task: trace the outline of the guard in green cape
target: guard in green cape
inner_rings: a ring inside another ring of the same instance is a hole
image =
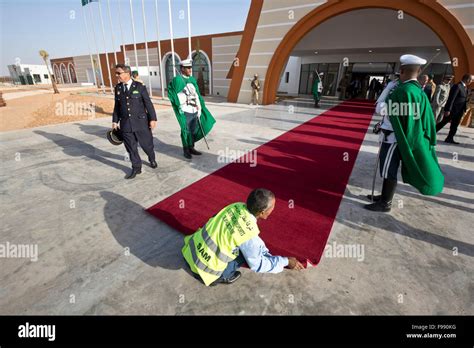
[[[397,173],[401,160],[403,181],[413,186],[424,195],[436,195],[442,192],[444,184],[444,177],[439,166],[435,150],[436,142],[436,122],[434,118],[429,99],[417,79],[421,71],[421,65],[426,64],[426,60],[413,55],[403,55],[400,59],[401,64],[400,77],[400,82],[390,93],[385,102],[385,115],[382,122],[382,142],[380,150],[380,173],[384,180],[381,195],[375,196],[369,195],[368,198],[376,202],[363,206],[370,211],[387,212],[391,210],[392,202],[397,184]]]
[[[321,94],[323,90],[323,87],[321,77],[324,73],[318,74],[317,70],[313,72],[314,75],[312,88],[312,92],[315,103],[315,107],[318,108],[321,97]]]
[[[197,82],[192,75],[192,59],[182,60],[180,66],[181,74],[179,74],[168,84],[168,97],[170,100],[181,129],[181,139],[183,147],[184,157],[191,160],[192,155],[201,155],[201,153],[195,149],[195,143],[207,135],[210,131],[216,121],[205,105],[204,100],[200,94]]]

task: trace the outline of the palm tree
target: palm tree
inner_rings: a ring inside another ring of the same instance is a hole
[[[40,49],[39,54],[43,59],[45,63],[48,70],[49,77],[52,83],[54,94],[59,94],[59,91],[56,84],[55,79],[52,78],[52,75],[50,71],[48,63],[48,59],[49,55],[47,51],[43,50],[41,50]]]

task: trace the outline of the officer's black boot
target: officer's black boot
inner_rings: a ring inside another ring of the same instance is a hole
[[[397,180],[384,179],[383,184],[382,193],[379,201],[364,206],[365,209],[378,212],[390,212],[395,191],[397,184]]]
[[[192,159],[192,154],[191,156],[190,148],[188,147],[183,147],[183,149],[184,157],[188,159]]]
[[[374,195],[373,197],[373,201],[376,202],[380,201],[381,197],[381,195]],[[367,198],[372,201],[372,195],[369,194],[368,196],[367,194]]]
[[[189,148],[190,153],[193,155],[202,155],[202,153],[196,150],[195,150],[194,146],[193,146]]]
[[[132,170],[130,174],[125,177],[125,179],[131,179],[135,178],[137,174],[141,174],[141,168],[132,168]]]

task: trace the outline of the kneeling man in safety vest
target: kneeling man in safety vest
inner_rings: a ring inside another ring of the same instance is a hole
[[[275,203],[275,196],[271,191],[262,188],[251,191],[246,203],[234,203],[227,206],[210,219],[203,227],[184,239],[185,244],[182,250],[183,255],[190,267],[196,278],[201,279],[207,287],[221,283],[230,284],[236,281],[242,275],[237,269],[246,262],[250,269],[259,273],[278,273],[283,271],[284,267],[299,270],[304,268],[302,264],[293,257],[272,256],[259,235],[257,219],[267,219],[274,209]]]

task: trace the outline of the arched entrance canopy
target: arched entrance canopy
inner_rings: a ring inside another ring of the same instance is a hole
[[[450,54],[456,81],[460,80],[463,74],[474,72],[474,49],[469,37],[460,23],[447,9],[435,1],[413,0],[368,0],[352,1],[330,0],[325,4],[317,7],[297,22],[287,33],[275,51],[271,60],[266,74],[263,92],[263,104],[270,104],[274,102],[281,74],[287,60],[297,43],[311,30],[325,21],[331,18],[347,12],[360,9],[377,8],[390,9],[403,12],[419,20],[436,33]]]

